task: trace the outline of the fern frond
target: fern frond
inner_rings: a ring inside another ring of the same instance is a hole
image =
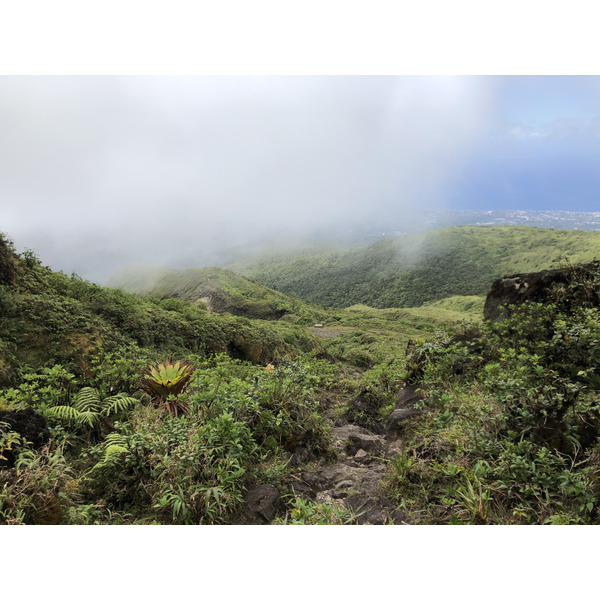
[[[84,387],[78,392],[74,407],[81,412],[93,412],[97,413],[100,412],[101,404],[101,399],[98,390],[88,387]]]
[[[80,423],[84,423],[92,427],[96,424],[99,419],[100,415],[98,412],[84,411],[85,412],[80,412],[77,421]]]
[[[122,435],[116,432],[113,432],[108,434],[105,438],[103,443],[105,447],[108,447],[115,444],[120,445],[124,445],[125,441]]]
[[[114,432],[107,435],[102,445],[104,446],[104,455],[101,461],[92,467],[91,472],[101,469],[108,466],[112,463],[111,458],[123,453],[129,452],[126,440],[118,433]]]
[[[126,452],[128,452],[128,448],[126,446],[116,445],[112,445],[108,447],[107,447],[105,451],[104,461],[107,461],[111,455],[118,454]]]
[[[103,403],[101,414],[108,416],[112,413],[116,413],[130,409],[139,401],[137,399],[127,395],[126,393],[120,393],[116,395],[106,398]]]
[[[127,443],[121,434],[114,432],[107,435],[104,442],[105,452],[105,460],[111,455],[117,453],[127,452],[128,450]]]
[[[47,409],[46,414],[51,417],[62,419],[67,419],[77,421],[79,420],[81,414],[79,410],[71,406],[61,405]]]

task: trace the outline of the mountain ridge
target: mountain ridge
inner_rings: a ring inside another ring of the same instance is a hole
[[[510,272],[525,272],[557,267],[567,263],[588,262],[600,256],[600,232],[573,230],[555,230],[516,226],[455,226],[387,237],[365,246],[340,248],[322,246],[300,252],[276,254],[229,265],[230,269],[258,280],[275,289],[298,296],[308,302],[326,306],[344,307],[354,304],[364,304],[377,308],[410,307],[456,295],[465,296],[485,294],[494,280]]]

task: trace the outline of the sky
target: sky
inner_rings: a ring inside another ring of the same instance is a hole
[[[600,211],[600,76],[353,76],[0,76],[0,230],[13,239],[18,249],[31,248],[50,267],[102,283],[119,267],[143,263],[179,268],[220,264],[246,247],[269,241],[285,241],[317,232],[327,235],[389,217],[390,224],[417,219],[419,209],[492,210],[496,209]]]

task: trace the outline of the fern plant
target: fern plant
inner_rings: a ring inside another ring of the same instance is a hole
[[[91,468],[90,473],[111,465],[112,465],[115,460],[118,460],[118,456],[129,451],[129,448],[125,439],[122,435],[116,432],[112,432],[106,436],[101,445],[101,447],[104,453],[103,458],[95,465]]]
[[[83,425],[93,428],[102,416],[107,416],[131,409],[139,400],[122,393],[102,399],[98,390],[88,387],[84,387],[78,393],[75,401],[73,405],[61,405],[49,408],[46,412],[48,416],[71,421],[79,425]]]
[[[189,383],[191,376],[195,370],[191,363],[183,361],[172,362],[167,359],[164,364],[160,363],[156,366],[150,365],[148,369],[143,374],[145,375],[144,388],[154,400],[155,405],[165,407],[167,411],[175,416],[179,416],[179,414],[186,414],[190,411],[187,403],[177,397],[182,393]]]

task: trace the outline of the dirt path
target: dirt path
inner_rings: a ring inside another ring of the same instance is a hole
[[[326,465],[315,463],[304,464],[293,474],[291,485],[295,494],[313,502],[329,504],[342,503],[357,515],[357,524],[406,524],[405,515],[382,493],[381,488],[389,464],[402,450],[401,433],[407,419],[422,413],[412,407],[422,397],[415,388],[410,386],[403,389],[398,396],[395,409],[382,430],[378,433],[339,418],[333,422],[332,432],[338,459],[335,463]]]
[[[315,328],[313,327],[308,329],[312,333],[317,337],[324,338],[335,338],[342,334],[351,331],[356,330],[352,328],[340,329],[335,329]]]

